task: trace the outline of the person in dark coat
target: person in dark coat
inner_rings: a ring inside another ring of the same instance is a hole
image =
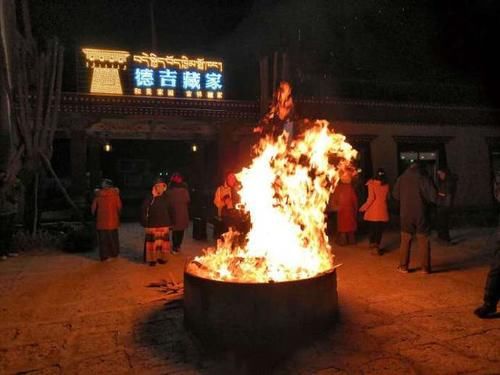
[[[96,216],[96,228],[98,233],[99,245],[99,254],[102,262],[111,258],[116,258],[119,253],[119,237],[118,233],[119,223],[119,218],[122,206],[118,189],[114,187],[112,181],[108,179],[104,179],[101,184],[101,189],[96,190],[91,208],[92,214]]]
[[[483,305],[474,310],[475,315],[482,319],[489,318],[497,316],[497,306],[500,299],[500,226],[497,226],[496,237],[496,244],[494,258],[487,276],[484,290]],[[500,203],[500,175],[497,175],[494,182],[494,191],[495,199]]]
[[[178,173],[174,173],[171,178],[167,194],[169,205],[169,213],[172,220],[172,254],[177,254],[180,250],[184,235],[185,230],[189,224],[189,213],[188,208],[190,201],[190,196],[186,185],[183,181],[183,177]]]
[[[163,179],[157,179],[150,194],[144,199],[141,211],[141,223],[145,229],[144,260],[151,266],[155,266],[157,262],[164,265],[167,261],[167,255],[170,249],[169,234],[169,228],[172,224],[169,212],[168,198],[166,193],[167,185]]]
[[[421,268],[424,273],[431,273],[430,245],[429,238],[430,227],[428,217],[429,204],[435,204],[437,199],[437,192],[430,178],[425,175],[418,163],[412,163],[406,170],[397,180],[393,190],[393,197],[400,202],[400,219],[401,233],[400,256],[400,264],[398,268],[400,272],[407,273],[410,260],[410,253],[412,238],[414,234],[416,235],[417,245],[420,255],[420,262]]]
[[[453,202],[456,189],[456,177],[446,168],[440,168],[437,172],[437,192],[438,190],[436,213],[436,226],[438,237],[438,239],[448,244],[452,243],[449,231],[449,221],[450,213]]]

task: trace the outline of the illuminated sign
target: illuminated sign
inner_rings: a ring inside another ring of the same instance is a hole
[[[142,53],[138,55],[124,51],[83,48],[87,67],[91,73],[89,92],[99,94],[132,94],[137,95],[219,99],[223,99],[223,63],[219,61],[208,61],[202,58],[193,59],[183,56],[177,58],[173,56],[158,56],[153,53]]]
[[[85,55],[87,68],[90,68],[92,76],[91,81],[90,92],[94,93],[123,94],[123,89],[120,76],[120,70],[126,70],[127,59],[131,55],[125,51],[104,50],[85,48],[82,50]]]

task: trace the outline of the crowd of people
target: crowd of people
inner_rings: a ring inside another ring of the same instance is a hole
[[[373,255],[384,255],[383,234],[390,220],[389,201],[391,197],[399,204],[400,250],[400,259],[397,271],[408,274],[412,243],[416,242],[420,271],[426,274],[432,273],[430,234],[432,227],[436,229],[439,241],[452,245],[449,229],[450,212],[456,188],[456,177],[446,168],[438,168],[435,184],[419,163],[415,161],[399,177],[391,190],[387,180],[385,171],[381,168],[366,182],[367,198],[359,207],[358,197],[353,184],[353,171],[347,169],[341,172],[340,179],[329,200],[326,211],[331,234],[331,221],[336,221],[335,242],[341,246],[355,244],[358,225],[358,212],[362,215],[368,230],[368,246]],[[184,234],[189,224],[189,193],[181,175],[174,172],[168,184],[163,178],[158,178],[142,204],[140,221],[145,230],[144,249],[144,261],[151,266],[168,263],[168,253],[175,255],[180,252]],[[104,261],[117,257],[119,253],[118,229],[120,213],[122,206],[118,190],[109,179],[103,179],[101,189],[96,190],[91,209],[96,218],[96,226],[98,234],[100,259]],[[239,200],[238,190],[240,186],[234,174],[228,173],[223,183],[216,190],[213,202],[216,209],[215,223],[217,236],[231,229],[244,234],[250,229],[249,217],[238,208]],[[497,248],[493,264],[487,276],[483,305],[473,311],[479,318],[487,318],[495,314],[500,296],[500,252]],[[500,203],[500,179],[495,184],[495,196]],[[431,226],[431,211],[435,220]]]
[[[166,264],[168,260],[168,254],[177,255],[181,250],[185,230],[189,224],[189,209],[190,197],[189,192],[181,174],[175,172],[171,177],[168,185],[164,178],[157,178],[154,182],[150,192],[143,200],[140,213],[140,222],[144,229],[145,236],[143,253],[144,261],[151,266],[158,264]],[[119,256],[119,244],[118,231],[120,214],[122,206],[118,188],[114,187],[112,181],[108,179],[104,179],[101,184],[101,188],[96,190],[91,209],[96,218],[96,226],[99,244],[99,257],[103,262]]]
[[[390,219],[389,210],[389,201],[391,197],[398,203],[400,220],[402,257],[399,270],[407,273],[408,267],[411,241],[414,236],[421,254],[428,254],[428,239],[431,228],[431,217],[439,238],[443,243],[452,244],[449,232],[449,222],[450,212],[456,188],[456,177],[446,168],[438,169],[437,174],[438,178],[436,185],[416,161],[398,178],[391,192],[384,169],[378,169],[372,178],[366,182],[367,198],[365,202],[359,206],[358,197],[353,181],[355,172],[348,169],[341,172],[339,181],[327,205],[327,211],[329,226],[329,235],[336,231],[335,238],[336,243],[342,246],[356,243],[356,232],[358,228],[358,212],[362,214],[368,230],[369,247],[374,255],[383,255],[382,239],[383,233]],[[424,270],[430,272],[430,264],[425,264]],[[331,228],[336,220],[335,230]]]

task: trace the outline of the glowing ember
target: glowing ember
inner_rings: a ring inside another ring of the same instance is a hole
[[[331,191],[339,179],[340,172],[346,168],[356,153],[341,134],[335,134],[328,126],[328,122],[323,120],[312,123],[310,127],[300,138],[288,144],[287,133],[282,134],[276,140],[269,138],[262,139],[256,150],[256,156],[249,167],[242,170],[237,176],[242,186],[239,192],[243,208],[250,214],[251,228],[243,242],[238,233],[231,230],[223,235],[223,240],[219,240],[216,248],[203,249],[203,255],[195,258],[187,267],[187,272],[201,277],[223,281],[261,283],[309,278],[332,269],[334,265],[332,252],[325,231],[326,226],[324,213]]]

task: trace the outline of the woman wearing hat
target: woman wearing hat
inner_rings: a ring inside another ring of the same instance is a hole
[[[382,250],[380,246],[382,235],[386,225],[389,220],[388,206],[389,186],[386,179],[385,171],[380,167],[375,175],[375,176],[366,183],[368,190],[368,197],[365,203],[360,207],[359,211],[364,213],[364,220],[368,222],[369,232],[369,247],[373,249],[373,255],[383,255]]]
[[[164,265],[167,261],[167,255],[170,249],[169,234],[169,228],[172,224],[168,210],[167,185],[163,179],[160,178],[155,181],[150,194],[143,200],[142,208],[141,223],[145,229],[144,260],[151,266],[155,266],[157,262]]]
[[[99,247],[99,253],[101,261],[117,257],[119,253],[119,239],[118,234],[119,218],[122,205],[119,194],[119,189],[113,186],[113,182],[108,179],[104,179],[101,183],[101,189],[96,190],[91,208],[92,214],[96,215],[96,228],[98,233]]]

